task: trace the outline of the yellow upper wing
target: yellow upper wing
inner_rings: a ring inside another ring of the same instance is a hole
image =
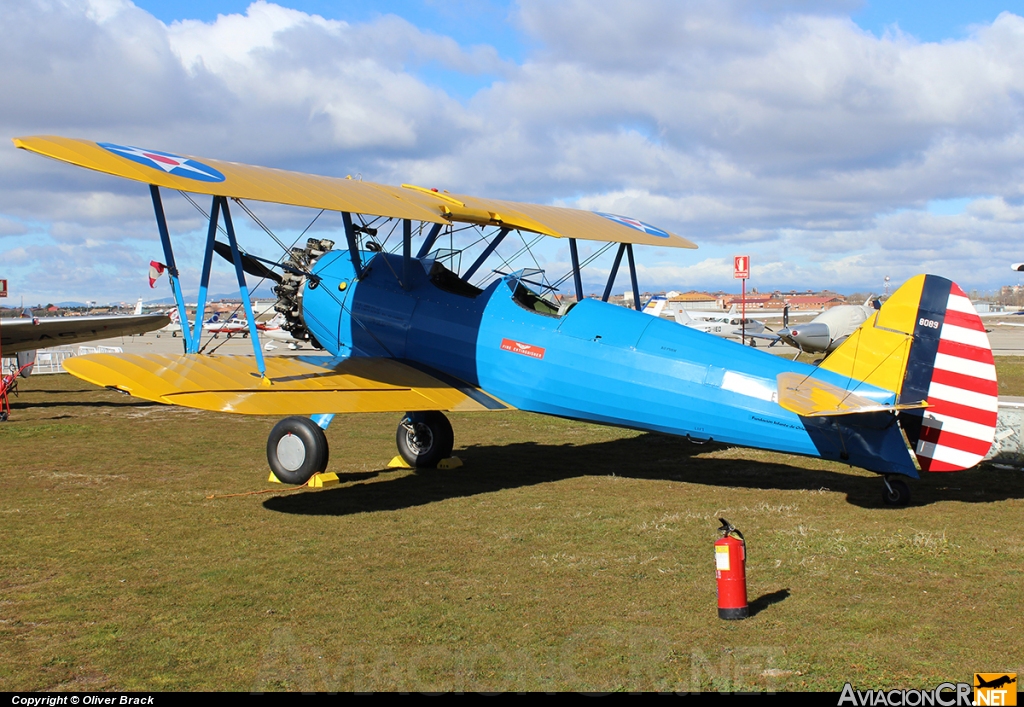
[[[437,223],[468,223],[499,226],[558,237],[682,248],[696,248],[695,244],[679,236],[631,219],[566,208],[483,199],[449,194],[411,185],[389,186],[349,179],[313,175],[223,161],[142,150],[125,146],[103,145],[90,141],[52,136],[35,136],[12,139],[17,147],[62,161],[109,174],[158,186],[194,193]],[[180,168],[175,169],[175,159],[186,163]],[[192,172],[188,163],[201,169]]]
[[[167,355],[93,354],[67,359],[63,365],[68,372],[93,384],[117,389],[143,399],[212,411],[264,415],[309,415],[321,413],[421,411],[425,410],[468,411],[508,409],[506,405],[474,388],[442,380],[391,359],[353,358],[329,367],[314,361],[331,362],[327,357],[271,357],[267,359],[267,382],[259,377],[252,357],[190,355],[172,356]]]

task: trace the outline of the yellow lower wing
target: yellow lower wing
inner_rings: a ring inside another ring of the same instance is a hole
[[[508,409],[506,405],[478,390],[455,381],[448,382],[391,359],[369,358],[347,359],[333,366],[330,358],[322,357],[322,364],[311,357],[271,357],[267,359],[267,380],[259,377],[252,357],[190,355],[172,356],[163,355],[93,354],[65,360],[64,368],[73,375],[96,385],[117,389],[143,399],[212,411],[262,415],[310,415],[318,413],[440,411],[474,411]]]

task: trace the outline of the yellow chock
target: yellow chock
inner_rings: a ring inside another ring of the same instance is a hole
[[[327,487],[339,484],[340,480],[337,474],[333,472],[328,473],[318,473],[313,475],[307,483],[307,486],[313,488],[318,488]]]
[[[271,471],[268,480],[268,482],[282,484],[280,483],[284,483],[278,479],[275,474]]]
[[[441,460],[435,468],[442,470],[449,470],[459,468],[463,466],[462,460],[456,456]],[[387,468],[413,469],[399,454],[388,463]]]

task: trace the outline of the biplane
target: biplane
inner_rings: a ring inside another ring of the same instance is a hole
[[[934,274],[913,277],[818,367],[791,361],[607,302],[623,259],[627,261],[635,307],[640,307],[633,247],[695,248],[689,240],[636,219],[610,214],[465,196],[413,185],[389,186],[355,180],[303,174],[105,143],[46,136],[14,139],[16,146],[51,158],[148,185],[182,328],[184,352],[179,356],[98,354],[75,358],[64,366],[79,378],[153,401],[222,412],[282,416],[267,438],[268,464],[280,480],[300,484],[327,466],[329,449],[324,431],[339,412],[391,412],[400,414],[395,437],[400,454],[413,467],[433,467],[453,452],[454,434],[445,412],[517,409],[565,418],[834,460],[882,474],[884,502],[903,506],[910,490],[900,477],[918,478],[920,471],[958,471],[980,463],[992,443],[996,420],[996,378],[991,351],[981,321],[959,286]],[[195,321],[203,321],[213,253],[230,255],[254,348],[252,357],[199,355],[200,331],[190,330],[161,195],[162,188],[211,197]],[[339,249],[330,239],[310,238],[277,261],[252,256],[238,247],[231,209],[236,205],[262,226],[248,204],[266,202],[340,212]],[[558,300],[540,268],[505,269],[478,287],[472,279],[504,239],[513,234],[567,239],[575,301]],[[245,274],[275,281],[276,306],[293,335],[327,351],[324,356],[262,357]],[[618,248],[601,297],[585,297],[577,240],[601,241]],[[438,246],[440,235],[475,228],[486,247],[464,267]],[[386,223],[399,238],[389,251],[377,235]]]

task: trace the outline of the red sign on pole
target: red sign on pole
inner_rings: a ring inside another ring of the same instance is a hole
[[[7,279],[0,279],[0,297],[7,297]]]
[[[743,255],[738,256],[734,256],[734,279],[748,279],[750,275],[750,267],[749,256]]]

